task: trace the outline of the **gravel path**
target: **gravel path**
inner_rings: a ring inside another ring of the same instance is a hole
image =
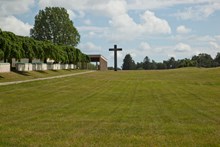
[[[84,74],[91,73],[92,72],[96,72],[94,71],[88,71],[84,72],[76,73],[64,75],[50,77],[42,78],[32,79],[28,80],[18,81],[8,82],[0,83],[0,86],[7,85],[17,84],[30,82],[37,81],[47,80],[50,79],[61,78],[73,76]]]

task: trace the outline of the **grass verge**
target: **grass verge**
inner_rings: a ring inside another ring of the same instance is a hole
[[[220,146],[220,128],[220,69],[203,69],[189,68],[185,69],[158,71],[143,71],[97,72],[71,77],[26,83],[1,87],[0,92],[0,146]]]
[[[0,83],[7,82],[19,81],[26,80],[41,78],[43,78],[55,76],[70,74],[75,73],[82,72],[86,70],[47,70],[45,71],[38,71],[22,72],[12,72],[4,73],[0,73]]]

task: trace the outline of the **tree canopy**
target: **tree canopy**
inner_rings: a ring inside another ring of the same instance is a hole
[[[50,41],[55,44],[62,45],[77,46],[77,45],[80,41],[80,34],[79,34],[77,29],[74,27],[73,23],[69,18],[69,14],[68,14],[66,9],[65,8],[55,7],[46,7],[45,10],[40,10],[38,15],[35,16],[35,23],[33,29],[30,30],[30,33],[31,37],[37,40],[44,41]]]
[[[204,68],[216,67],[220,66],[220,53],[217,53],[216,57],[213,59],[210,54],[205,53],[201,53],[197,55],[195,55],[190,59],[184,58],[186,59],[179,59],[177,60],[173,57],[172,57],[167,60],[162,61],[164,62],[155,62],[153,59],[152,62],[148,56],[146,56],[143,60],[143,62],[137,62],[137,64],[133,61],[131,55],[129,54],[126,55],[124,59],[124,61],[122,67],[123,70],[128,70],[132,69],[141,70],[145,70],[164,69],[172,69],[184,67],[206,67]]]
[[[127,54],[124,59],[123,62],[122,69],[125,70],[131,70],[135,69],[135,63],[130,54]]]
[[[80,50],[72,46],[62,45],[56,45],[52,43],[49,41],[39,41],[35,40],[32,38],[28,37],[18,36],[11,32],[1,31],[0,29],[0,60],[3,59],[5,63],[6,62],[11,62],[13,57],[14,58],[18,60],[22,58],[28,58],[30,63],[31,63],[34,58],[39,59],[40,59],[45,62],[49,58],[53,60],[57,63],[59,62],[61,63],[65,63],[76,64],[79,62],[90,62],[90,60],[88,56],[80,51]]]

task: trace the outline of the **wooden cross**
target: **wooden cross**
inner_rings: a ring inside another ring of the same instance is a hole
[[[109,51],[114,51],[114,70],[117,71],[117,51],[122,51],[122,48],[117,48],[117,45],[114,45],[114,48],[110,48]]]

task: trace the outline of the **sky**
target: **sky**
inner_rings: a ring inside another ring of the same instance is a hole
[[[45,9],[45,7],[64,7],[68,11],[70,18],[74,23],[74,25],[78,30],[81,36],[81,40],[78,46],[81,50],[83,52],[87,54],[100,54],[108,59],[108,66],[114,66],[114,57],[113,52],[109,52],[109,48],[113,48],[115,44],[124,50],[118,52],[118,66],[121,67],[124,58],[126,54],[130,54],[135,62],[142,62],[146,56],[157,62],[161,62],[170,58],[180,59],[189,58],[200,53],[205,53],[209,54],[214,58],[220,50],[220,0],[135,0],[0,0],[0,28],[4,31],[10,31],[18,35],[29,36],[30,34],[30,30],[33,26],[35,21],[34,17],[38,14],[39,10]]]

